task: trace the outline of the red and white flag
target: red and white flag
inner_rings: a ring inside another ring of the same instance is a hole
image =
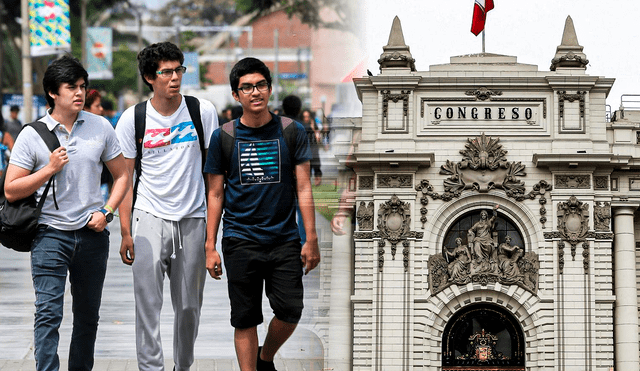
[[[486,18],[486,13],[494,8],[493,0],[475,0],[474,8],[473,13],[473,17],[471,31],[476,36],[484,30]]]

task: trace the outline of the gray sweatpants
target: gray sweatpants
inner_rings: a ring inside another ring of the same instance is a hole
[[[134,283],[134,292],[136,307],[136,344],[139,371],[164,371],[164,360],[160,332],[160,314],[163,303],[163,285],[165,272],[169,278],[172,303],[175,315],[174,320],[173,355],[176,371],[189,370],[194,360],[194,346],[198,331],[206,274],[204,244],[206,231],[204,218],[186,218],[176,222],[158,218],[146,212],[135,209],[132,216],[132,229],[135,257],[132,267]]]

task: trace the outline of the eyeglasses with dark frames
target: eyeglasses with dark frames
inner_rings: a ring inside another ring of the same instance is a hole
[[[239,90],[248,95],[249,94],[253,93],[254,89],[256,89],[260,92],[264,92],[268,90],[269,86],[268,82],[263,80],[254,85],[250,84],[242,84],[239,88]]]
[[[187,68],[188,67],[182,66],[180,66],[174,69],[164,69],[156,72],[157,75],[167,78],[172,77],[174,72],[179,76],[180,76],[186,72]]]

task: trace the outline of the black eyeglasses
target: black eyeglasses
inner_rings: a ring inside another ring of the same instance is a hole
[[[165,69],[158,71],[156,71],[156,74],[166,78],[172,77],[174,72],[179,76],[185,73],[187,69],[188,68],[184,66],[180,66],[175,69]]]
[[[240,90],[245,94],[249,94],[253,93],[254,89],[256,89],[260,92],[264,92],[268,90],[270,84],[266,81],[261,81],[254,85],[250,84],[244,84],[239,87],[239,91]]]

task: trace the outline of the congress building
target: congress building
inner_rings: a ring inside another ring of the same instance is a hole
[[[395,17],[387,45],[382,47],[379,74],[353,79],[362,107],[362,117],[334,120],[333,138],[339,162],[345,166],[344,180],[351,192],[342,201],[353,210],[351,231],[344,236],[334,235],[331,250],[325,252],[323,288],[327,313],[322,334],[327,369],[367,371],[441,370],[639,371],[639,339],[638,284],[640,225],[640,112],[622,108],[608,115],[605,101],[615,79],[587,74],[588,59],[579,43],[571,18],[566,19],[561,45],[549,47],[550,68],[518,63],[515,56],[483,53],[451,57],[449,64],[430,66],[428,71],[417,71],[409,47],[405,43],[399,18]]]

